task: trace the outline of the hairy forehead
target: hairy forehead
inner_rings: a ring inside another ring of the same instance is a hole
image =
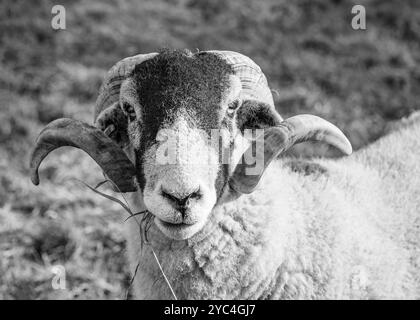
[[[207,53],[192,54],[185,51],[164,51],[155,57],[143,63],[136,68],[133,73],[139,99],[144,113],[143,117],[145,124],[160,124],[174,121],[178,114],[183,113],[195,121],[198,126],[205,127],[217,126],[218,117],[217,113],[230,85],[229,76],[233,74],[231,66],[215,54]]]

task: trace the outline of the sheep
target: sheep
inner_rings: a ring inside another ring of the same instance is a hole
[[[420,204],[419,158],[420,124],[416,120],[347,158],[299,160],[280,156],[295,144],[310,140],[326,142],[347,155],[353,153],[350,143],[339,129],[324,119],[309,115],[299,115],[284,120],[276,111],[266,79],[259,67],[249,58],[234,52],[216,51],[192,53],[188,51],[164,50],[160,52],[124,59],[111,69],[100,90],[95,109],[95,126],[69,119],[59,119],[52,122],[40,133],[31,158],[32,182],[39,184],[38,167],[48,153],[61,146],[73,146],[83,149],[98,163],[106,175],[115,185],[115,190],[129,195],[135,211],[148,213],[154,218],[147,231],[148,246],[143,246],[143,236],[139,231],[137,217],[127,220],[127,240],[129,261],[134,274],[135,298],[144,299],[273,299],[373,299],[419,298],[419,222],[418,211]],[[217,128],[220,134],[213,145],[206,138]],[[250,140],[245,138],[247,130],[251,130]]]

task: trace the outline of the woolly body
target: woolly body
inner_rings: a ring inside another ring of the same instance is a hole
[[[204,229],[189,240],[177,241],[166,238],[154,225],[150,231],[149,239],[178,298],[195,299],[305,299],[336,299],[419,298],[420,230],[420,178],[420,121],[413,125],[393,133],[350,157],[337,160],[314,160],[308,166],[316,168],[308,175],[301,171],[293,171],[285,158],[272,163],[255,192],[214,208]],[[132,270],[140,260],[139,270],[135,278],[134,287],[137,298],[146,299],[172,298],[171,293],[158,268],[149,246],[145,246],[141,254],[137,225],[132,221],[129,226],[128,247]],[[133,199],[141,207],[141,198]]]

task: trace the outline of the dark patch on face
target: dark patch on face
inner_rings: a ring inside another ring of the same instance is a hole
[[[133,76],[136,86],[142,112],[141,137],[141,144],[138,154],[142,155],[145,151],[155,140],[156,135],[163,125],[172,125],[181,114],[194,127],[206,131],[209,135],[211,130],[221,128],[225,114],[220,110],[223,94],[229,85],[228,76],[234,72],[230,65],[215,54],[205,53],[192,54],[188,51],[170,50],[162,50],[160,54],[136,67],[133,72]],[[142,172],[142,159],[136,159],[138,172]]]
[[[218,128],[221,120],[219,109],[223,92],[228,87],[227,76],[233,74],[233,70],[225,61],[213,54],[192,54],[188,51],[173,51],[165,50],[156,57],[141,64],[133,72],[143,113],[143,125],[147,135],[154,138],[163,122],[171,124],[182,111],[185,116],[191,118],[200,129],[211,129]]]

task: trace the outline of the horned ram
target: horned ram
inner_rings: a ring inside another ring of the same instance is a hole
[[[165,50],[158,53],[139,55],[122,60],[111,69],[101,88],[96,104],[94,126],[71,119],[58,119],[49,124],[40,134],[31,159],[32,181],[39,184],[38,167],[48,153],[61,146],[72,146],[84,150],[95,160],[120,192],[129,194],[136,211],[149,213],[154,219],[147,232],[148,244],[143,247],[136,217],[126,222],[129,258],[133,271],[140,260],[134,281],[135,297],[143,299],[182,298],[187,299],[336,299],[419,298],[420,230],[420,122],[415,121],[350,156],[337,159],[318,159],[306,160],[289,158],[283,155],[292,145],[309,140],[328,143],[348,156],[352,151],[350,143],[339,129],[327,121],[313,115],[299,115],[283,120],[274,107],[273,99],[264,74],[252,60],[238,53],[222,51],[197,52]]]

